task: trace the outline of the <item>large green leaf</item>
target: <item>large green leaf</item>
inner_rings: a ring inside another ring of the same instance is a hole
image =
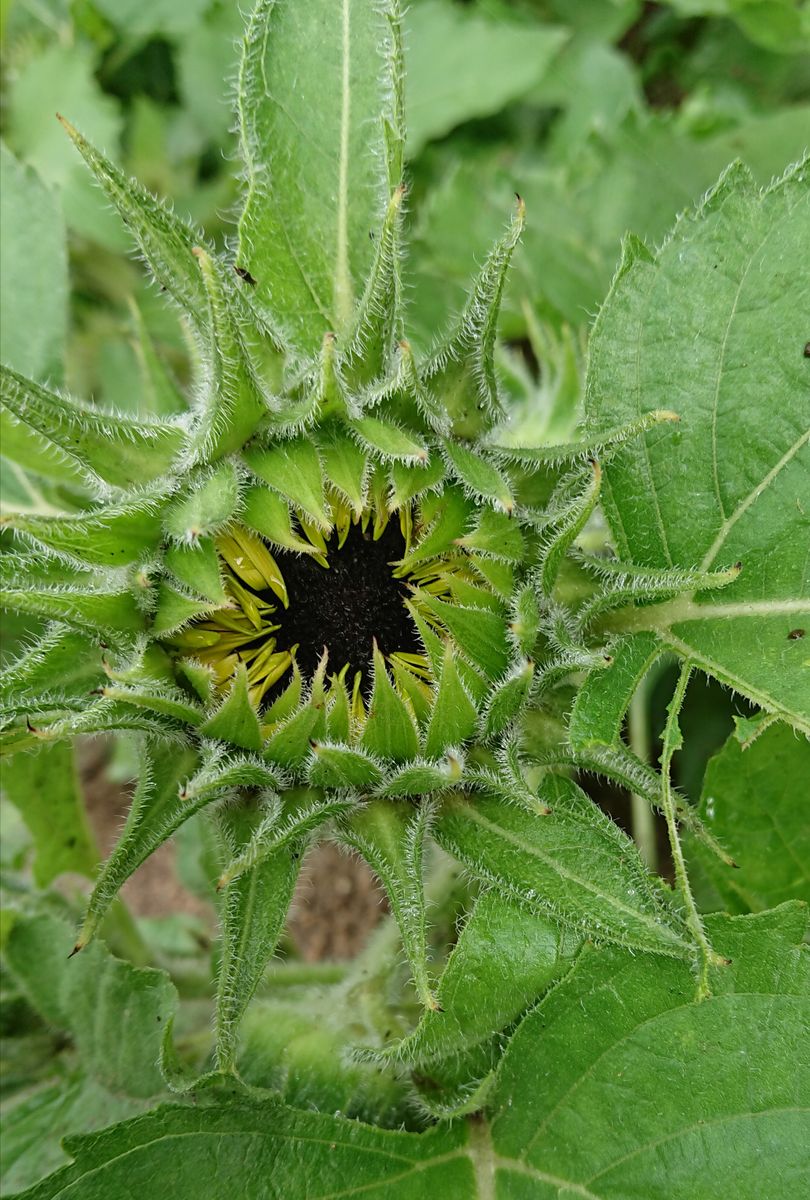
[[[164,1025],[172,1015],[176,1001],[175,990],[167,975],[157,970],[138,969],[113,957],[100,942],[88,948],[80,955],[69,955],[76,937],[73,929],[62,919],[45,913],[29,916],[12,912],[13,922],[3,948],[3,960],[9,974],[36,1011],[53,1026],[69,1032],[80,1055],[84,1070],[106,1086],[134,1097],[150,1098],[165,1088],[157,1063]]]
[[[157,1065],[164,1029],[173,1014],[177,997],[169,978],[161,971],[138,969],[113,957],[99,942],[79,956],[68,958],[75,932],[64,919],[44,912],[30,914],[6,909],[3,922],[10,927],[2,948],[5,978],[58,1035],[51,1042],[52,1063],[48,1078],[38,1087],[26,1089],[4,1104],[1,1165],[4,1195],[28,1185],[68,1161],[60,1143],[63,1136],[94,1130],[137,1113],[165,1088]],[[11,1008],[6,1023],[6,1035],[13,1020]],[[15,1038],[8,1038],[3,1052],[5,1056]]]
[[[58,196],[44,184],[35,171],[19,162],[4,145],[0,145],[0,236],[4,250],[4,264],[0,289],[0,360],[26,375],[61,379],[63,346],[67,323],[67,253],[64,221]]]
[[[114,1093],[94,1079],[78,1074],[54,1083],[49,1081],[12,1098],[3,1108],[4,1135],[0,1147],[0,1177],[4,1195],[10,1195],[30,1186],[65,1164],[68,1158],[61,1144],[63,1138],[80,1133],[88,1133],[135,1115],[147,1105],[143,1102],[121,1093]]]
[[[168,1106],[90,1138],[72,1139],[67,1145],[77,1160],[25,1194],[26,1199],[121,1200],[171,1181],[172,1200],[221,1200],[224,1187],[231,1196],[285,1200],[326,1200],[327,1196],[360,1197],[367,1200],[471,1200],[475,1196],[472,1164],[465,1150],[464,1126],[441,1127],[425,1135],[383,1131],[351,1121],[293,1110],[272,1102],[257,1103],[240,1098],[228,1104],[194,1107]]]
[[[810,239],[810,191],[807,165],[791,170],[781,181],[760,194],[743,168],[731,168],[698,209],[682,218],[656,257],[632,240],[592,337],[586,404],[593,429],[632,419],[653,408],[671,408],[682,418],[676,432],[660,428],[619,449],[605,468],[605,507],[621,556],[646,567],[718,569],[742,563],[741,575],[721,592],[707,591],[603,619],[605,628],[658,630],[667,645],[747,696],[810,731],[810,682],[802,640],[795,632],[810,620],[810,582],[806,561],[810,516],[805,503],[810,466],[806,311],[810,305],[810,275],[795,269]]]
[[[382,112],[394,124],[392,79],[383,77],[380,48],[390,44],[389,6],[361,0],[310,0],[305,4],[260,0],[248,25],[239,82],[239,124],[247,187],[239,231],[238,264],[255,279],[254,298],[276,318],[296,346],[310,353],[318,348],[325,332],[344,330],[350,321],[355,300],[360,297],[374,257],[374,234],[387,198],[386,150]]]
[[[695,1004],[693,979],[687,967],[673,961],[640,959],[610,950],[586,950],[573,971],[522,1024],[507,1053],[500,1073],[492,1130],[498,1196],[515,1200],[631,1200],[758,1200],[801,1195],[806,1180],[810,1067],[808,965],[801,941],[806,919],[800,906],[788,906],[757,917],[709,919],[712,940],[734,963],[713,972],[714,997]]]
[[[166,1106],[89,1138],[71,1138],[66,1147],[76,1160],[24,1194],[26,1200],[122,1200],[160,1181],[170,1180],[173,1200],[219,1200],[224,1182],[232,1195],[322,1200],[337,1196],[389,1200],[574,1200],[725,1200],[729,1195],[750,1200],[773,1194],[774,1180],[784,1196],[800,1195],[806,1168],[808,1086],[807,959],[800,944],[806,920],[798,905],[754,917],[710,919],[710,933],[734,965],[714,971],[714,996],[696,1004],[690,968],[673,960],[640,958],[618,950],[587,948],[575,968],[520,1025],[502,1065],[492,1106],[492,1125],[482,1116],[439,1126],[423,1134],[393,1132],[248,1097],[234,1085],[197,1089],[193,1106]]]
[[[792,899],[810,902],[810,825],[807,812],[807,789],[810,776],[810,743],[780,722],[762,732],[753,744],[744,749],[737,734],[731,735],[720,753],[710,760],[706,773],[700,807],[701,820],[731,854],[740,869],[730,872],[694,841],[689,848],[706,871],[725,908],[731,911],[756,911]]]

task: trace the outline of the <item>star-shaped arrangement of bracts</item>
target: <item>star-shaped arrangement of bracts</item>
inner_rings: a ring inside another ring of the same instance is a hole
[[[200,809],[210,808],[222,847],[223,950],[218,1009],[220,1066],[232,1063],[237,1024],[274,950],[304,852],[317,834],[335,837],[365,856],[387,888],[422,1004],[432,1007],[421,862],[430,834],[484,880],[509,883],[515,895],[592,936],[655,952],[690,956],[693,944],[676,903],[647,877],[629,840],[564,777],[577,754],[557,736],[529,769],[522,745],[527,712],[559,729],[554,690],[574,673],[595,672],[612,660],[595,618],[619,596],[659,597],[729,579],[633,574],[571,553],[599,498],[602,461],[612,448],[675,415],[656,411],[595,441],[529,449],[500,436],[508,416],[496,374],[496,323],[508,267],[526,217],[521,199],[449,333],[420,361],[404,337],[401,230],[404,203],[398,22],[390,23],[391,97],[377,182],[381,214],[365,284],[350,304],[340,292],[338,328],[325,328],[313,352],[311,330],[272,310],[273,281],[254,278],[254,262],[225,256],[93,148],[66,120],[65,129],[126,224],[156,283],[178,307],[197,346],[197,371],[185,415],[139,419],[105,411],[3,370],[4,452],[54,481],[71,500],[67,515],[8,514],[19,545],[1,558],[5,605],[49,622],[43,637],[9,668],[3,686],[4,742],[11,752],[79,734],[124,730],[141,735],[141,774],[126,827],[96,884],[76,947],[86,945],[121,885],[154,849]],[[597,897],[567,859],[565,846],[616,860],[615,897]],[[558,591],[559,575],[573,564],[581,579],[602,572],[586,606],[566,606]],[[486,821],[507,849],[497,863],[458,835]],[[244,70],[250,72],[270,6],[260,4],[246,38]],[[640,787],[640,765],[604,757],[597,768]],[[555,781],[551,806],[536,790],[545,777]],[[239,249],[249,251],[259,234],[246,231]],[[247,114],[242,153],[253,154]],[[555,851],[543,849],[553,821]],[[537,867],[538,887],[522,882]]]

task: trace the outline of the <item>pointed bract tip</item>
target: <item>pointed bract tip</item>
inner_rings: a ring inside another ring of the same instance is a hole
[[[68,960],[75,956],[77,954],[84,948],[87,943],[80,938],[79,938],[70,952],[67,956]]]
[[[78,140],[81,136],[73,124],[57,111],[55,114],[56,118],[60,123],[68,134],[74,141]]]

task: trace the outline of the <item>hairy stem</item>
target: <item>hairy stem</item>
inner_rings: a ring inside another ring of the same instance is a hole
[[[631,796],[631,818],[633,837],[645,865],[654,873],[657,869],[657,855],[655,817],[649,802],[642,796],[634,792]],[[650,754],[649,724],[647,711],[648,689],[643,679],[635,692],[630,706],[628,721],[628,731],[630,746],[641,762],[648,763]]]
[[[669,705],[667,719],[663,735],[663,748],[661,758],[661,806],[666,820],[677,885],[682,896],[686,912],[686,922],[696,942],[699,958],[697,999],[702,1000],[711,995],[709,984],[709,969],[714,966],[728,965],[728,961],[714,951],[708,939],[692,893],[677,827],[677,813],[671,786],[670,770],[673,754],[682,744],[679,722],[679,716],[693,668],[692,663],[687,660],[682,665],[674,693]]]

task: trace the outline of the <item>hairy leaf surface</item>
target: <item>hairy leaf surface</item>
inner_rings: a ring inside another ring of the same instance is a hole
[[[593,428],[637,417],[648,408],[669,408],[681,415],[678,431],[655,429],[619,450],[605,468],[605,507],[620,554],[645,567],[718,569],[742,563],[740,576],[720,592],[700,592],[640,610],[632,618],[605,618],[607,627],[657,629],[673,649],[770,710],[780,711],[802,727],[810,730],[810,681],[801,637],[789,636],[810,621],[810,575],[806,564],[810,517],[806,501],[810,462],[810,360],[805,353],[810,277],[796,268],[810,237],[810,176],[806,163],[760,194],[743,168],[730,168],[699,208],[683,217],[656,257],[632,240],[627,244],[624,261],[593,334],[586,403]]]

